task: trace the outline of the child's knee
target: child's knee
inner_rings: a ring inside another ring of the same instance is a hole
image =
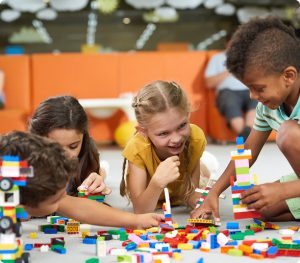
[[[285,121],[281,126],[277,133],[276,142],[278,146],[282,152],[286,152],[289,149],[293,148],[298,144],[294,143],[297,142],[299,138],[300,132],[300,128],[299,124],[296,121],[292,120],[288,120],[290,121]]]

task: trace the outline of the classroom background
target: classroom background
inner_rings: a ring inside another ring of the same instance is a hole
[[[131,207],[127,200],[119,196],[119,187],[122,171],[122,160],[121,152],[128,139],[134,132],[135,119],[131,105],[132,98],[137,90],[155,80],[163,80],[174,81],[181,85],[187,93],[193,106],[191,121],[201,127],[205,133],[208,143],[206,150],[215,155],[219,163],[215,175],[217,179],[230,159],[230,152],[235,150],[235,134],[228,128],[225,120],[219,113],[215,105],[216,93],[205,86],[204,73],[209,59],[224,48],[225,37],[231,30],[257,16],[264,17],[270,15],[278,16],[286,23],[294,27],[297,33],[300,26],[300,6],[297,0],[155,0],[33,0],[29,1],[13,0],[0,0],[0,68],[4,73],[3,93],[4,97],[4,108],[0,110],[0,135],[15,129],[26,131],[28,119],[39,103],[50,96],[71,95],[78,99],[88,114],[91,135],[98,145],[102,160],[109,162],[107,184],[114,191],[105,199],[109,205],[131,211]],[[250,170],[257,175],[259,183],[271,182],[293,171],[275,144],[276,134],[272,133],[257,162]],[[189,254],[182,262],[195,262],[198,257],[204,257],[204,262],[218,262],[222,256],[223,262],[253,262],[248,258],[235,259],[214,253],[205,255]],[[81,246],[73,243],[65,262],[83,262],[92,253],[77,248]],[[227,198],[221,201],[221,217],[224,222],[233,220],[230,191],[225,191]],[[45,259],[41,261],[39,252],[33,252],[33,262],[62,262],[62,257],[45,254]],[[174,210],[173,218],[181,224],[185,224],[188,216],[188,209],[178,208]],[[297,262],[297,258],[280,257],[276,259],[265,259],[266,262]],[[26,222],[24,231],[27,235],[32,229],[32,222]],[[297,223],[286,222],[280,226],[286,228]],[[269,232],[265,235],[278,236],[273,232]],[[247,225],[250,221],[242,221],[242,226]],[[112,258],[100,262],[114,262]]]

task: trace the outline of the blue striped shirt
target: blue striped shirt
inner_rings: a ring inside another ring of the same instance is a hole
[[[256,130],[261,131],[267,131],[274,130],[278,131],[281,125],[284,121],[291,120],[297,120],[298,124],[300,124],[300,101],[299,97],[297,103],[295,106],[292,112],[289,116],[285,113],[283,105],[278,108],[274,110],[271,109],[259,102],[256,108],[256,116],[254,122],[253,128]]]

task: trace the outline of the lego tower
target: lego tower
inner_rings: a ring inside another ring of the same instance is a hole
[[[255,185],[250,182],[252,178],[249,171],[250,170],[249,165],[249,161],[252,157],[251,150],[244,150],[244,141],[243,137],[237,137],[236,144],[237,150],[231,152],[231,160],[233,160],[235,164],[236,179],[234,182],[234,176],[231,176],[231,186],[233,206],[234,219],[255,218],[259,218],[260,214],[256,211],[252,209],[248,209],[247,206],[241,203],[241,194],[242,192],[251,188]]]

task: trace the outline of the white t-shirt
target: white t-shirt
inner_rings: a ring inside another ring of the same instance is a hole
[[[226,55],[224,51],[213,56],[208,63],[208,64],[205,71],[205,77],[212,77],[226,71],[226,67],[225,63],[226,61]],[[232,75],[231,75],[226,78],[216,87],[218,92],[223,89],[238,90],[247,90],[248,88],[241,82]]]

